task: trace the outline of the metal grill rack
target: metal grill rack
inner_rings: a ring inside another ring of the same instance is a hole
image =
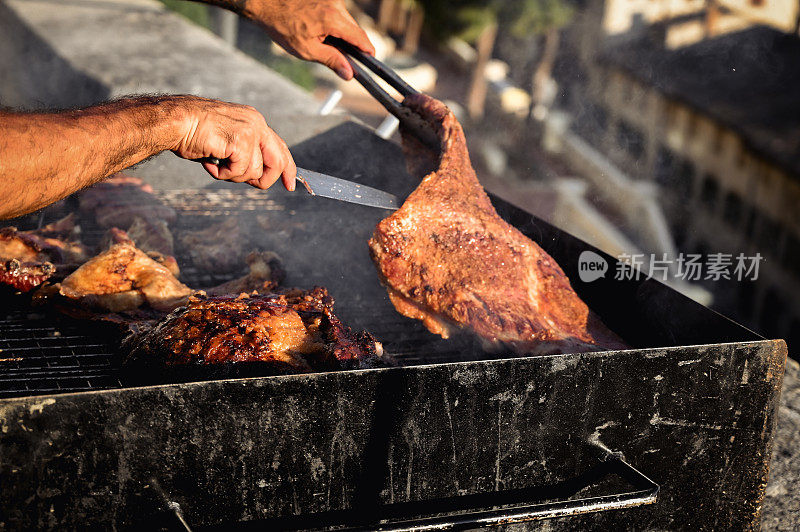
[[[382,342],[388,359],[399,365],[417,365],[507,357],[509,353],[486,353],[476,339],[465,336],[444,340],[428,332],[420,322],[400,316],[390,304],[366,252],[366,244],[375,222],[385,214],[377,208],[355,211],[338,203],[282,195],[266,196],[264,191],[240,189],[158,191],[158,198],[178,212],[177,220],[169,225],[174,234],[201,229],[230,217],[237,217],[247,239],[247,249],[275,250],[283,259],[288,275],[285,285],[309,288],[315,285],[327,286],[336,300],[335,311],[342,321],[356,329],[366,329]],[[32,314],[23,300],[18,308],[0,307],[0,397],[61,393],[121,387],[117,341],[110,329],[98,335],[104,324],[68,319],[57,313]],[[245,273],[245,271],[224,273],[202,271],[193,264],[187,252],[176,241],[176,253],[181,269],[181,281],[199,290],[219,284]],[[62,204],[55,209],[46,210],[44,216],[32,215],[14,222],[21,229],[29,229],[57,219],[69,212],[69,206]],[[98,244],[107,230],[86,219],[81,219],[82,241],[89,246]]]
[[[53,394],[120,387],[118,364],[111,340],[103,334],[91,335],[84,324],[74,323],[52,315],[34,314],[18,310],[8,313],[0,322],[0,397]]]

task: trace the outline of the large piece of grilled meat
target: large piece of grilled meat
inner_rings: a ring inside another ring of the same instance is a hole
[[[440,142],[439,151],[427,148],[408,135],[403,135],[403,143],[411,173],[425,177],[399,210],[379,223],[369,244],[373,259],[395,307],[403,315],[421,320],[430,331],[447,338],[453,329],[466,328],[492,344],[506,344],[523,353],[574,352],[625,347],[622,343],[596,319],[571,287],[569,281],[557,263],[535,243],[499,217],[478,180],[470,162],[463,130],[454,116],[443,103],[424,95],[408,97],[403,104],[422,115],[435,131]]]
[[[177,309],[152,329],[132,336],[124,344],[129,353],[125,364],[142,367],[218,366],[233,363],[267,363],[277,373],[293,373],[317,370],[374,366],[382,352],[381,345],[367,332],[356,333],[341,323],[332,312],[333,301],[325,288],[317,287],[309,291],[295,290],[282,294],[203,297],[192,297],[187,305]]]

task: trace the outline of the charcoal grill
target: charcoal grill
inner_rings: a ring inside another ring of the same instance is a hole
[[[288,268],[287,286],[327,285],[343,322],[372,331],[399,366],[391,368],[134,387],[124,387],[111,330],[7,305],[0,329],[0,486],[0,523],[8,528],[106,526],[251,527],[273,529],[454,529],[552,519],[550,527],[604,529],[757,528],[787,347],[781,340],[766,340],[653,280],[580,282],[577,275],[578,255],[591,246],[494,197],[500,214],[540,244],[561,264],[581,297],[633,347],[627,351],[534,357],[485,352],[469,337],[441,340],[394,312],[368,258],[365,242],[383,211],[282,192],[220,187],[201,191],[160,191],[160,198],[180,212],[173,231],[204,227],[211,221],[236,215],[254,247],[278,251]],[[326,170],[402,196],[414,185],[397,174],[403,158],[392,144],[372,145],[383,157],[354,176],[353,166],[313,140],[292,150],[300,164],[315,169],[312,153],[326,161]],[[178,248],[185,282],[196,287],[210,286],[230,277],[206,274],[193,267]],[[352,124],[328,138],[353,138]],[[100,230],[87,224],[85,239],[98,238]]]

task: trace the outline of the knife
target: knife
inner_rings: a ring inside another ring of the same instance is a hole
[[[384,191],[367,186],[303,168],[297,166],[297,181],[303,185],[306,191],[312,195],[368,206],[386,209],[396,210],[399,206],[397,197]],[[207,162],[218,165],[225,162],[213,156],[194,160],[198,162]]]

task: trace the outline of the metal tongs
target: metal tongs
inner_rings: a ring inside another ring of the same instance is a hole
[[[431,125],[419,115],[395,99],[378,84],[354,59],[358,61],[399,92],[404,97],[420,93],[401,78],[390,68],[372,56],[364,53],[348,42],[336,37],[329,36],[322,42],[336,48],[345,55],[353,69],[355,79],[388,111],[398,119],[402,127],[428,146],[434,149],[439,149],[440,142]]]

